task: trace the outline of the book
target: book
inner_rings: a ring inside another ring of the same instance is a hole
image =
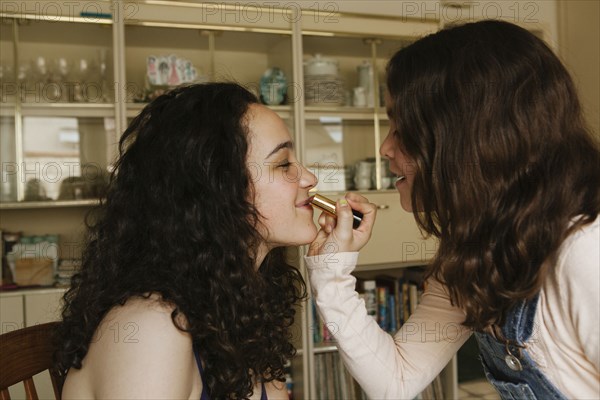
[[[377,286],[377,321],[379,325],[383,330],[388,331],[389,326],[388,303],[388,288],[383,286]]]

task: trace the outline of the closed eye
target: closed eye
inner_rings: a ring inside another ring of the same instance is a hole
[[[284,162],[278,165],[279,168],[282,168],[286,170],[293,164],[288,161]]]

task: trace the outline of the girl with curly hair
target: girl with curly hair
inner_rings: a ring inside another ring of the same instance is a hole
[[[600,399],[600,326],[597,307],[600,302],[600,153],[598,145],[585,126],[573,81],[562,64],[545,43],[526,30],[506,22],[484,21],[451,28],[429,35],[398,51],[387,64],[389,133],[379,150],[399,177],[396,183],[402,207],[413,214],[423,232],[439,239],[439,247],[428,269],[428,282],[420,304],[402,328],[392,337],[380,329],[354,291],[355,280],[350,274],[356,264],[357,252],[368,240],[370,224],[353,231],[350,209],[339,204],[337,221],[324,216],[319,220],[322,227],[307,259],[312,287],[323,320],[337,323],[336,339],[346,365],[371,398],[412,398],[429,384],[470,336],[476,335],[485,374],[503,399]],[[372,217],[377,209],[363,197],[348,194],[346,201],[354,208]],[[317,256],[336,246],[339,254]]]
[[[120,154],[105,197],[89,230],[81,268],[67,293],[59,335],[61,343],[56,359],[66,377],[62,399],[100,398],[117,399],[162,399],[255,398],[287,399],[283,365],[296,353],[291,341],[295,307],[306,296],[305,284],[298,270],[286,263],[284,247],[310,243],[316,236],[308,192],[316,183],[316,177],[297,162],[289,132],[281,119],[241,86],[231,83],[212,83],[178,88],[152,101],[131,123],[120,140]]]

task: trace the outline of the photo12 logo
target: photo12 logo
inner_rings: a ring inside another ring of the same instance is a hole
[[[337,23],[339,8],[337,2],[314,2],[310,3],[294,2],[264,1],[260,2],[249,2],[245,3],[235,2],[207,2],[200,5],[201,12],[199,23],[220,23],[224,24],[231,23],[273,23],[280,20],[290,23],[298,22],[302,17],[303,13],[309,16],[316,23]]]
[[[540,10],[540,6],[537,2],[531,1],[481,1],[481,2],[465,0],[461,1],[447,0],[433,2],[429,1],[405,1],[401,2],[401,12],[403,21],[416,20],[426,21],[427,20],[442,20],[448,23],[457,22],[466,22],[487,19],[501,19],[518,23],[535,23],[539,22],[537,16]]]
[[[3,1],[0,4],[0,11],[5,19],[30,20],[50,22],[56,22],[60,21],[65,22],[100,22],[103,20],[111,20],[115,16],[123,15],[127,18],[133,18],[137,12],[138,8],[137,2],[125,1],[116,1],[112,2],[104,1]]]

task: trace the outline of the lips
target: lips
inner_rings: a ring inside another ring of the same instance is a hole
[[[407,177],[403,174],[397,172],[392,169],[390,169],[390,172],[395,175],[395,181],[393,182],[398,183],[404,181],[406,178]]]
[[[306,199],[296,204],[296,207],[300,207],[309,206],[311,203],[314,196],[311,196]]]

